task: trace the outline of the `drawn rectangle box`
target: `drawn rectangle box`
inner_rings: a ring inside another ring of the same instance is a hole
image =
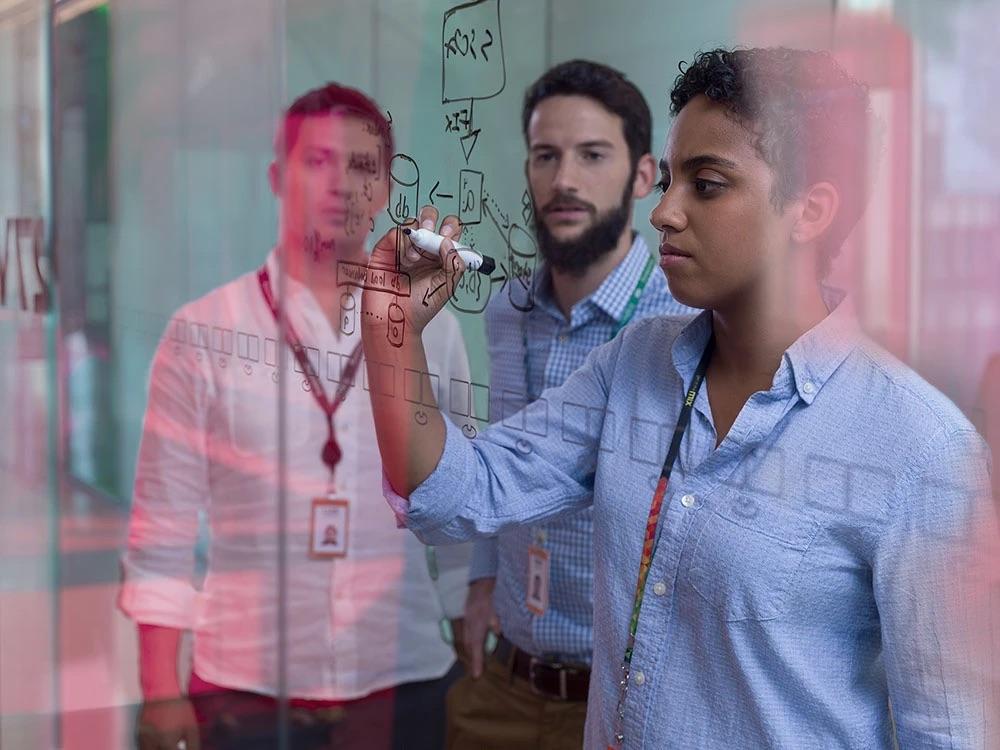
[[[501,401],[501,420],[504,425],[516,430],[543,437],[548,435],[548,404],[546,399],[540,398],[527,407],[527,397],[523,394],[505,390],[502,394]]]
[[[490,389],[487,385],[471,382],[471,416],[479,421],[489,422],[490,416]]]
[[[421,403],[421,390],[422,372],[407,368],[404,371],[403,396],[405,400],[411,403]]]
[[[237,354],[240,359],[249,360],[255,362],[260,362],[260,340],[258,335],[237,331]]]
[[[343,368],[341,362],[341,354],[333,351],[327,351],[326,361],[327,365],[326,372],[326,378],[330,381],[339,383]]]
[[[170,338],[174,341],[180,343],[186,343],[187,323],[184,319],[175,319],[171,328]]]
[[[190,332],[190,340],[193,345],[200,348],[209,348],[209,333],[207,325],[191,322],[189,330]]]
[[[673,433],[673,428],[660,422],[633,417],[631,421],[630,440],[630,458],[634,461],[661,467],[668,448],[667,438]]]
[[[449,409],[452,414],[469,417],[471,409],[471,396],[470,383],[466,381],[452,378],[450,382],[449,403]]]
[[[377,363],[378,378],[382,388],[382,395],[394,397],[395,395],[394,365],[387,363]],[[359,369],[363,370],[363,386],[366,391],[370,391],[371,387],[368,370],[370,369],[363,364]]]
[[[307,347],[300,347],[306,354],[306,358],[312,372],[318,374],[319,370],[319,359],[320,353],[318,349],[314,347]],[[305,373],[299,361],[299,357],[293,357],[294,370],[298,373]]]
[[[233,351],[233,330],[222,328],[215,326],[212,332],[212,347],[215,352],[231,355]]]
[[[454,7],[445,12],[442,28],[442,103],[472,99],[488,99],[502,92],[506,83],[506,74],[499,6],[499,0],[475,0]]]
[[[586,445],[587,439],[600,441],[599,449],[605,452],[611,452],[614,448],[613,444],[609,446],[604,437],[610,435],[613,442],[615,433],[614,413],[605,409],[590,407],[570,402],[564,402],[562,418],[562,439],[569,444]],[[583,438],[576,436],[582,434]]]
[[[351,357],[351,354],[338,354],[340,366],[337,376],[337,382],[339,382],[341,378],[343,378],[348,369]],[[365,360],[363,356],[358,361],[357,369],[351,383],[351,387],[354,387],[357,381],[357,373],[361,371],[365,370]],[[365,373],[365,381],[367,384],[367,373]]]
[[[463,226],[482,223],[483,173],[475,170],[461,169],[459,179],[459,194],[458,199],[459,219]]]
[[[273,367],[277,366],[278,357],[277,342],[275,339],[269,337],[265,338],[264,357],[265,364]]]
[[[422,380],[422,384],[429,384],[429,391],[426,386],[422,391],[422,396],[421,403],[432,407],[438,405],[438,395],[440,392],[440,378],[436,373],[423,373],[428,376],[426,381]]]
[[[439,390],[439,376],[433,373],[423,372],[407,368],[404,372],[404,381],[403,396],[405,400],[411,403],[418,403],[433,407],[436,403],[436,396]],[[429,392],[424,389],[425,374],[430,384]]]

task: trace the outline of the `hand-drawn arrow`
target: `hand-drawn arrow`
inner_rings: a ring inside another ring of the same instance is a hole
[[[437,193],[437,197],[445,198],[452,198],[455,196],[453,194],[449,194],[438,192],[436,192],[439,186],[440,182],[438,179],[430,190],[429,199],[432,205],[436,205],[434,198]]]
[[[491,283],[502,283],[500,290],[501,294],[509,279],[509,273],[504,264],[500,261],[499,266],[502,275],[499,277],[490,277]]]
[[[444,286],[446,282],[443,282],[432,290],[425,290],[423,297],[422,304],[425,306],[429,306],[428,302],[428,298],[436,293],[440,289]]]

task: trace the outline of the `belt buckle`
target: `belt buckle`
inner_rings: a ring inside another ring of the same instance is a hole
[[[547,663],[535,656],[531,656],[529,662],[529,668],[528,677],[529,687],[534,694],[542,697],[555,698],[564,701],[568,700],[567,681],[567,675],[566,670],[561,663]],[[559,674],[559,694],[555,695],[542,690],[536,685],[536,668],[542,668],[554,670]]]

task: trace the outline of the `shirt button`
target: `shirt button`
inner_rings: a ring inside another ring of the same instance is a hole
[[[693,506],[695,502],[695,497],[690,494],[686,494],[681,497],[681,503],[684,507],[689,508]]]
[[[655,595],[659,596],[663,596],[666,592],[667,587],[665,583],[661,581],[654,583],[653,590]]]
[[[815,386],[812,381],[805,381],[802,387],[803,391],[807,394],[812,394],[815,390]]]
[[[638,686],[644,685],[646,679],[644,673],[640,671],[636,672],[633,678],[634,683]]]

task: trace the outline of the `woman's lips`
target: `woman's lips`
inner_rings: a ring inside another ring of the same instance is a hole
[[[672,266],[681,264],[692,259],[691,255],[680,249],[667,243],[661,243],[659,249],[661,266]]]

